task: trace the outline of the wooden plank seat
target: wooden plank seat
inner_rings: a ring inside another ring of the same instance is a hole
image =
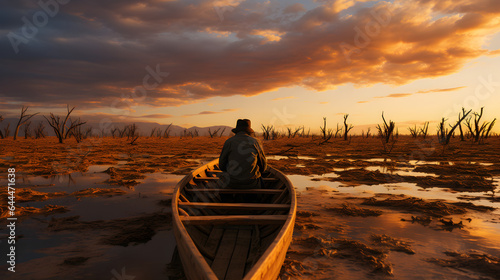
[[[196,202],[178,202],[178,206],[184,208],[210,209],[236,210],[286,210],[290,208],[290,204],[276,204],[254,203],[218,203]]]
[[[243,194],[280,194],[285,190],[281,189],[229,189],[218,189],[201,188],[199,189],[185,189],[186,192],[194,192],[198,193],[199,192],[218,193],[222,193]]]
[[[253,225],[276,224],[281,224],[285,222],[288,216],[286,215],[219,215],[215,216],[181,216],[180,219],[185,225]]]

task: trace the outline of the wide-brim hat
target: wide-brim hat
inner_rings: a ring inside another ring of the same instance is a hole
[[[237,122],[236,127],[233,129],[231,131],[236,134],[237,133],[242,131],[247,133],[250,134],[254,133],[254,131],[251,127],[251,121],[248,119],[238,119]]]

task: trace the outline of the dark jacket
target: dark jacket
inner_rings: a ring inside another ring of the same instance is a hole
[[[226,180],[230,179],[226,182],[233,188],[253,188],[258,186],[261,175],[267,168],[267,163],[262,146],[258,140],[244,132],[238,132],[236,135],[228,139],[224,144],[219,160],[219,168],[226,173]]]

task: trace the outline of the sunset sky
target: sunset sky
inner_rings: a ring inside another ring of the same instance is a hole
[[[149,0],[143,1],[118,0],[98,1],[43,0],[52,4],[42,8],[37,0],[15,1],[3,1],[0,13],[0,116],[16,117],[22,105],[30,105],[30,111],[62,113],[68,104],[78,107],[74,114],[92,122],[106,117],[121,122],[147,121],[185,126],[234,125],[238,118],[250,118],[257,131],[261,123],[283,128],[303,126],[317,132],[325,116],[333,127],[347,113],[357,132],[381,122],[381,113],[395,121],[402,133],[409,126],[431,120],[431,133],[442,116],[454,120],[462,107],[477,110],[484,105],[486,121],[500,116],[500,0],[425,0],[383,1],[324,0],[310,1],[240,1],[236,0],[202,1]]]

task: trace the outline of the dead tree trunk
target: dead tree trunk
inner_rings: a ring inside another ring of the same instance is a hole
[[[5,137],[0,129],[0,139],[4,139]],[[4,118],[3,119],[2,115],[0,115],[0,124],[2,122]]]
[[[350,114],[345,114],[344,117],[344,128],[345,126],[344,133],[344,140],[347,140],[348,139],[348,135],[349,131],[353,128],[353,125],[351,124],[348,125],[347,123],[347,119],[349,115]]]
[[[70,115],[75,108],[74,106],[70,111],[69,106],[67,108],[67,114],[63,122],[61,122],[61,118],[58,116],[56,116],[52,113],[50,113],[50,120],[45,115],[44,117],[53,129],[55,133],[59,140],[59,143],[63,143],[63,140],[68,136],[71,131],[80,126],[86,123],[87,122],[82,122],[78,119],[77,121],[73,122],[70,120],[70,125],[68,128],[66,125],[68,121]]]
[[[16,140],[20,127],[23,125],[33,117],[39,113],[37,113],[29,115],[25,114],[29,107],[25,107],[23,106],[21,111],[21,115],[17,124],[16,127],[14,134],[14,140]]]

